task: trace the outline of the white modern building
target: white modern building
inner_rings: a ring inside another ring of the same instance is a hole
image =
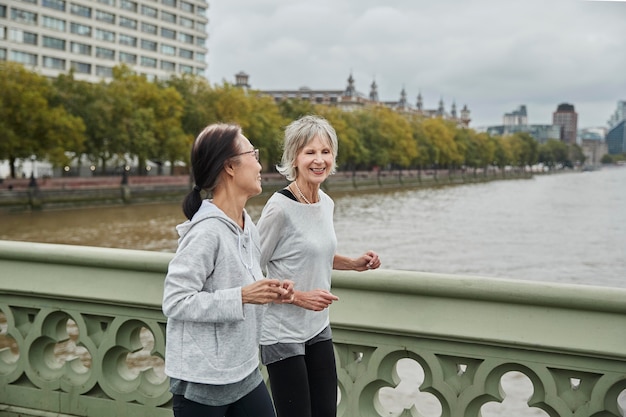
[[[22,63],[26,67],[46,76],[55,77],[74,69],[76,80],[97,81],[110,79],[113,67],[123,63],[137,73],[146,75],[150,80],[168,78],[174,74],[188,73],[205,75],[207,66],[207,19],[208,0],[5,0],[0,3],[0,59]]]

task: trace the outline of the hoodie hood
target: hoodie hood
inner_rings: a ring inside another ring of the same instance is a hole
[[[176,229],[180,238],[184,237],[189,231],[193,227],[200,222],[210,218],[214,218],[218,219],[228,226],[235,234],[241,234],[241,228],[220,209],[209,200],[203,200],[199,210],[194,215],[192,219],[180,224],[176,226]],[[244,215],[246,219],[246,223],[244,227],[247,228],[248,218],[244,208]]]
[[[238,253],[241,261],[246,268],[254,278],[252,270],[254,266],[253,253],[251,246],[251,234],[250,230],[252,221],[244,208],[243,215],[245,220],[243,230],[219,208],[209,200],[203,200],[200,208],[190,220],[176,226],[176,229],[179,235],[179,243],[194,226],[208,219],[215,219],[221,222],[236,236]]]

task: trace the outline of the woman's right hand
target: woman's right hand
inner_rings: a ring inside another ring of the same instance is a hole
[[[295,296],[292,304],[293,304],[299,307],[314,311],[321,311],[330,306],[333,302],[338,300],[339,298],[326,290],[316,289],[318,290],[306,291],[295,291]]]
[[[289,293],[288,289],[285,289],[279,280],[275,279],[262,279],[251,284],[241,288],[242,298],[242,302],[245,304],[267,304],[281,299]]]

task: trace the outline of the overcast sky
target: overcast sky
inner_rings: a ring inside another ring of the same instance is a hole
[[[579,128],[603,126],[616,108],[617,100],[626,100],[626,1],[538,0],[209,0],[208,78],[211,83],[234,82],[234,73],[246,71],[253,89],[296,89],[305,86],[315,89],[345,89],[349,74],[353,75],[357,90],[368,96],[372,80],[377,82],[380,100],[398,100],[403,87],[409,100],[414,105],[420,91],[426,108],[436,108],[442,98],[447,111],[455,101],[459,110],[465,104],[470,108],[473,127],[502,124],[502,115],[526,104],[530,124],[551,124],[553,112],[560,103],[572,103],[579,115]]]

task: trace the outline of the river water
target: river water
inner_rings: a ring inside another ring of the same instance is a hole
[[[341,254],[355,257],[368,248],[380,253],[383,268],[607,286],[626,287],[626,168],[609,168],[598,171],[540,175],[530,179],[500,181],[429,189],[331,193],[335,201],[335,226]],[[177,237],[174,227],[185,219],[178,203],[169,203],[21,213],[0,213],[0,239],[166,251],[176,251]],[[265,199],[257,198],[249,201],[248,210],[254,220],[258,219]]]

